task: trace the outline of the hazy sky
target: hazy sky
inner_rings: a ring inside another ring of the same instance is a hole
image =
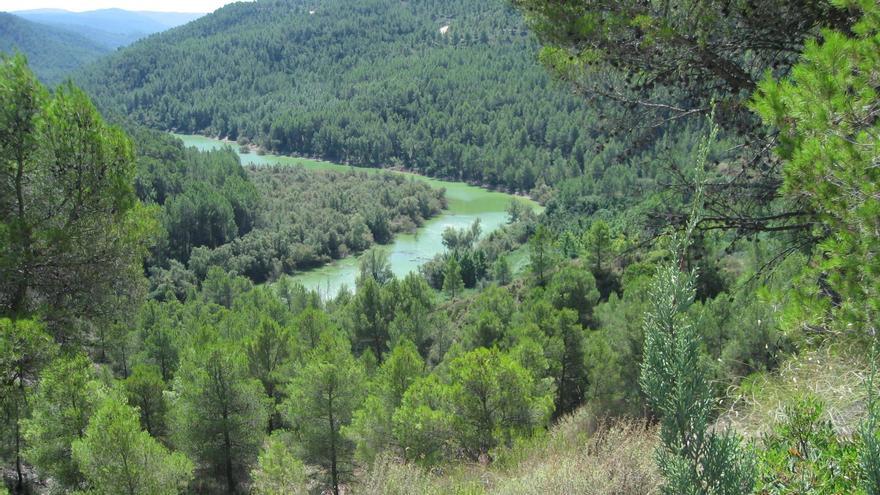
[[[224,5],[232,2],[228,0],[0,0],[0,11],[9,11],[39,9],[45,8],[62,9],[72,11],[84,11],[111,8],[119,8],[127,10],[146,11],[191,12],[207,13],[215,10]]]

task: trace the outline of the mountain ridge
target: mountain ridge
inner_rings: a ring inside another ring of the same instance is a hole
[[[62,28],[75,32],[108,48],[113,49],[130,44],[146,36],[187,23],[203,15],[198,13],[143,11],[133,11],[115,8],[78,12],[61,9],[37,9],[17,11],[11,13],[33,22]]]
[[[33,22],[11,14],[0,12],[0,51],[9,54],[19,51],[27,56],[34,71],[42,81],[48,84],[55,84],[60,82],[74,69],[93,61],[110,52],[110,49],[73,31]]]

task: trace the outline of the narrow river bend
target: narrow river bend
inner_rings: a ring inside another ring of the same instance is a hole
[[[510,194],[491,191],[462,183],[437,180],[413,174],[405,174],[426,182],[435,188],[445,188],[449,207],[439,215],[429,220],[413,234],[397,234],[391,244],[383,247],[388,250],[391,267],[396,276],[401,277],[414,270],[444,250],[442,243],[442,233],[447,227],[464,228],[480,218],[483,236],[505,224],[507,217],[506,209],[512,199],[518,199],[538,210],[538,204],[530,200]],[[358,258],[348,257],[316,269],[294,275],[294,279],[310,289],[318,290],[324,298],[334,297],[343,286],[353,288],[358,269]],[[243,165],[299,165],[307,168],[345,171],[353,167],[327,162],[286,156],[247,154],[239,154]],[[184,135],[174,134],[188,146],[204,150],[221,148],[231,143],[196,135]],[[358,168],[379,173],[380,169]],[[403,174],[404,172],[386,170],[385,172]],[[237,152],[239,146],[231,145]]]

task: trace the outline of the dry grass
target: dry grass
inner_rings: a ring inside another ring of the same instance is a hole
[[[561,420],[548,435],[500,454],[495,464],[489,467],[469,464],[432,472],[412,465],[403,464],[390,458],[384,458],[366,475],[363,483],[355,492],[371,495],[438,495],[442,494],[469,495],[567,494],[604,495],[648,495],[657,493],[660,481],[654,462],[654,452],[657,442],[656,431],[640,421],[622,420],[598,426],[588,412],[583,409]]]
[[[732,427],[745,436],[755,438],[766,432],[770,427],[785,420],[785,407],[799,397],[807,394],[815,396],[825,404],[825,414],[838,434],[851,435],[866,414],[867,392],[865,384],[870,368],[863,349],[848,349],[836,347],[828,347],[818,350],[805,352],[788,360],[777,372],[752,376],[745,380],[737,388],[733,389],[727,402],[729,406],[719,420],[719,426]]]
[[[563,421],[554,431],[546,448],[538,449],[535,454],[521,462],[513,473],[498,480],[489,493],[500,495],[541,494],[626,495],[649,495],[658,492],[660,477],[654,462],[654,454],[657,443],[656,431],[641,421],[621,420],[599,426],[587,441],[581,441],[582,433],[593,428],[591,420],[576,415]]]
[[[416,465],[404,463],[387,455],[379,460],[367,474],[362,484],[354,490],[354,493],[368,495],[476,495],[485,493],[479,477],[478,469],[474,469],[469,466],[464,466],[451,472],[431,472]]]

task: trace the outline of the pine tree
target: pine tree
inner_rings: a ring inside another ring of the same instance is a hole
[[[538,286],[543,288],[547,283],[549,274],[556,260],[555,246],[552,238],[552,234],[548,228],[540,224],[536,231],[529,239],[530,269],[535,278]]]
[[[779,130],[779,144],[775,153],[784,160],[784,192],[794,204],[803,204],[810,214],[807,220],[819,241],[809,275],[822,282],[807,285],[804,311],[817,319],[826,319],[826,326],[852,330],[866,330],[867,313],[880,314],[880,301],[875,292],[880,283],[880,229],[877,222],[880,217],[880,149],[880,122],[876,117],[880,99],[876,82],[880,74],[880,5],[873,1],[839,0],[838,4],[862,15],[850,33],[828,30],[823,33],[821,42],[814,41],[807,44],[800,60],[793,68],[789,77],[778,80],[769,75],[760,84],[752,105],[765,121]]]
[[[9,436],[4,439],[6,444],[12,446],[9,454],[13,459],[16,474],[15,489],[19,493],[24,490],[24,472],[22,458],[24,443],[22,427],[25,420],[30,414],[30,405],[40,371],[46,366],[57,351],[55,344],[39,323],[32,320],[11,320],[0,317],[0,371],[2,378],[0,393],[4,422],[3,432]]]
[[[589,229],[584,235],[584,242],[586,254],[591,264],[591,270],[594,275],[598,274],[604,271],[612,253],[612,242],[610,230],[608,224],[601,220],[596,220],[591,225]]]
[[[164,393],[166,385],[162,378],[158,367],[150,365],[138,364],[133,367],[131,375],[123,381],[123,390],[130,406],[138,408],[142,427],[151,435],[155,437],[164,437],[166,430],[166,423],[167,403]]]
[[[190,456],[205,471],[198,479],[214,478],[222,482],[226,493],[234,494],[254,463],[266,432],[269,402],[259,381],[248,376],[246,359],[238,349],[229,344],[211,343],[204,348],[189,349],[174,379],[174,396],[171,407],[171,424],[174,443]]]
[[[0,199],[0,314],[26,316],[44,302],[43,309],[53,315],[50,322],[107,313],[118,307],[118,296],[132,294],[142,272],[141,261],[146,252],[145,241],[157,227],[152,211],[137,202],[132,185],[135,172],[135,164],[131,141],[121,130],[105,123],[84,92],[69,83],[61,85],[50,95],[29,70],[23,55],[0,60]],[[68,333],[74,325],[51,327],[52,332]]]
[[[136,410],[111,395],[102,402],[93,415],[83,436],[72,444],[72,456],[83,473],[89,488],[88,493],[98,495],[174,495],[185,492],[193,474],[193,463],[181,453],[171,453],[145,431],[141,430]]]
[[[72,443],[84,435],[89,421],[96,408],[107,392],[106,387],[97,381],[93,365],[84,354],[59,357],[41,373],[39,386],[33,401],[32,417],[25,422],[25,438],[27,446],[25,457],[43,476],[54,478],[62,487],[75,488],[82,480],[82,474],[71,457]]]
[[[289,433],[283,432],[275,432],[269,438],[259,456],[257,466],[251,473],[252,482],[251,493],[255,495],[308,495],[307,479],[304,466],[301,460],[296,457],[291,446],[292,440]]]
[[[444,270],[443,287],[443,291],[449,295],[453,299],[463,290],[464,284],[461,273],[461,268],[455,256],[449,256]]]
[[[509,262],[505,256],[500,256],[492,266],[492,278],[500,285],[506,285],[510,283],[512,279],[512,270]]]
[[[318,345],[307,356],[303,364],[297,370],[287,389],[288,397],[283,406],[288,422],[292,424],[303,447],[306,462],[319,466],[327,476],[326,480],[335,495],[340,495],[339,487],[351,476],[354,447],[353,442],[342,434],[343,427],[350,424],[353,413],[360,406],[365,376],[361,363],[352,356],[348,339],[329,329],[321,335]]]
[[[292,341],[289,330],[265,316],[260,316],[252,335],[247,336],[246,349],[251,376],[260,380],[268,397],[272,399],[272,411],[281,401],[281,386],[287,366],[286,362],[290,357],[292,349]],[[277,428],[280,424],[280,420],[273,412],[270,416],[269,429]]]
[[[370,463],[393,443],[392,428],[392,415],[400,404],[404,394],[411,384],[424,375],[425,365],[415,345],[406,339],[396,345],[379,369],[369,386],[369,394],[360,408],[354,413],[351,425],[344,432],[346,436],[353,439],[357,443],[356,457],[360,460]]]
[[[359,352],[365,349],[371,349],[377,360],[381,362],[388,344],[389,336],[388,329],[389,321],[393,315],[389,305],[393,303],[387,299],[387,294],[382,286],[374,279],[369,277],[362,281],[351,306],[354,325],[355,349]]]

